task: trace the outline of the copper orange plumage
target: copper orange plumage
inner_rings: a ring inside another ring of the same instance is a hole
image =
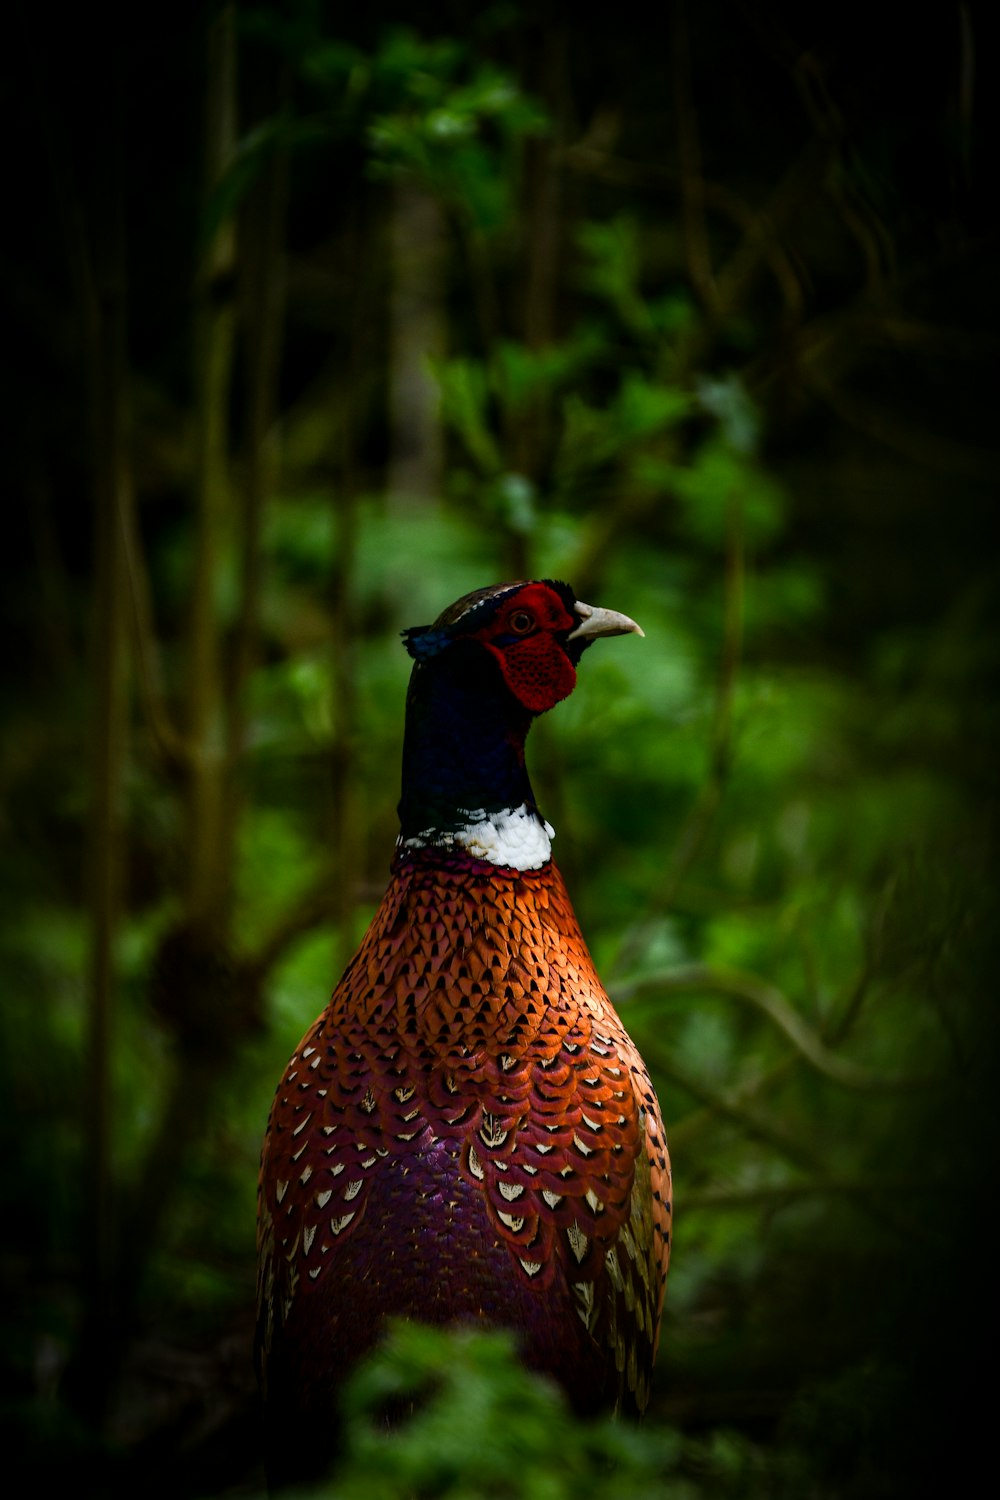
[[[600,983],[549,846],[552,832],[537,810],[524,762],[524,741],[532,719],[572,692],[580,655],[599,636],[639,630],[626,616],[582,604],[565,584],[542,581],[483,589],[455,603],[434,625],[404,632],[415,663],[408,696],[399,838],[385,897],[326,1009],[300,1042],[277,1089],[263,1146],[258,1215],[259,1289],[258,1361],[268,1421],[271,1477],[302,1478],[316,1465],[295,1452],[295,1434],[333,1426],[338,1388],[354,1363],[376,1340],[387,1316],[508,1327],[516,1333],[525,1362],[559,1380],[578,1409],[645,1408],[656,1347],[670,1244],[670,1170],[659,1107],[644,1065]]]

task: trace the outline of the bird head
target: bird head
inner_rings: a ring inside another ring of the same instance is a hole
[[[402,632],[408,652],[418,663],[432,661],[461,642],[480,647],[498,664],[505,685],[523,709],[533,716],[545,712],[570,694],[575,686],[577,665],[584,650],[599,636],[633,633],[644,635],[640,627],[624,614],[582,603],[566,583],[548,580],[500,584],[468,593],[446,609],[431,626],[412,627]]]
[[[576,683],[576,667],[584,650],[597,636],[642,632],[628,616],[582,603],[566,583],[544,580],[497,585],[468,594],[447,608],[432,625],[410,628],[402,633],[414,665],[408,693],[403,752],[400,849],[459,846],[491,863],[523,870],[539,868],[548,860],[551,829],[538,811],[525,763],[525,740],[533,719],[570,695]]]

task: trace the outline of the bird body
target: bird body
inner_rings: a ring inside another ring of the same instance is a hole
[[[416,661],[408,701],[400,833],[387,893],[328,1005],[294,1053],[275,1096],[262,1156],[258,1234],[260,1279],[258,1349],[276,1469],[306,1416],[331,1421],[339,1385],[357,1357],[373,1345],[387,1316],[509,1327],[517,1333],[525,1362],[559,1380],[578,1409],[645,1406],[656,1345],[669,1246],[670,1174],[659,1108],[644,1066],[601,985],[549,847],[552,831],[538,814],[524,764],[524,739],[532,718],[572,691],[578,656],[596,635],[638,629],[627,618],[580,604],[564,584],[504,585],[460,600],[433,626],[405,633]]]

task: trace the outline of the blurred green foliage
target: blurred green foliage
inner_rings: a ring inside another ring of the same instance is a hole
[[[353,1378],[344,1400],[345,1433],[343,1458],[329,1493],[341,1497],[368,1494],[383,1500],[408,1494],[448,1497],[519,1495],[541,1500],[577,1494],[598,1496],[611,1475],[638,1497],[656,1495],[667,1457],[662,1445],[637,1429],[605,1419],[591,1424],[574,1423],[561,1392],[548,1382],[525,1371],[516,1360],[513,1342],[506,1334],[444,1331],[399,1323],[390,1330],[386,1345]],[[394,1430],[386,1431],[384,1412],[413,1409]]]
[[[758,1443],[732,1429],[685,1437],[677,1430],[604,1418],[585,1423],[573,1417],[560,1391],[521,1367],[507,1335],[396,1324],[388,1328],[386,1341],[358,1370],[345,1392],[343,1442],[334,1477],[328,1484],[297,1493],[325,1500],[502,1500],[560,1500],[620,1494],[643,1500],[669,1495],[675,1500],[694,1500],[705,1494],[741,1500],[790,1500],[801,1493],[834,1494],[836,1489],[817,1484],[816,1449],[857,1448],[859,1415],[850,1390],[831,1391],[824,1414],[825,1432],[813,1429],[808,1405],[795,1412],[787,1441],[780,1446]],[[886,1394],[870,1371],[853,1378],[864,1386],[870,1424],[875,1425]]]
[[[874,1497],[917,1493],[980,1413],[968,1376],[996,1303],[980,1208],[996,1145],[993,999],[997,575],[982,540],[994,506],[995,460],[985,453],[996,289],[978,254],[981,202],[970,184],[939,204],[928,184],[960,183],[970,118],[926,119],[959,75],[928,40],[909,70],[877,23],[781,18],[771,7],[680,7],[666,57],[640,31],[519,5],[342,13],[304,3],[198,10],[175,34],[149,108],[140,84],[159,30],[101,33],[101,79],[122,113],[82,114],[71,28],[53,53],[31,39],[49,148],[22,166],[25,213],[7,278],[18,294],[6,480],[19,499],[2,568],[11,669],[4,684],[0,1112],[6,1301],[0,1392],[4,1429],[45,1475],[84,1469],[91,1493],[248,1494],[260,1481],[250,1365],[256,1160],[274,1081],[376,908],[393,844],[407,659],[395,636],[472,588],[509,575],[556,576],[640,621],[647,636],[589,651],[576,693],[532,734],[531,772],[598,967],[655,1076],[674,1153],[677,1225],[657,1383],[646,1428],[574,1423],[555,1393],[519,1370],[504,1339],[402,1328],[352,1385],[335,1495]],[[95,821],[102,735],[97,564],[80,497],[98,514],[102,399],[101,317],[82,292],[89,278],[128,303],[127,564],[117,576],[124,726],[110,821]],[[93,1268],[95,1136],[86,1101],[94,1068],[96,848],[117,848],[105,1175],[112,1203],[104,1267]],[[183,99],[201,87],[210,121],[228,85],[218,55],[240,64],[227,146],[210,171]],[[213,399],[203,387],[205,332],[231,317],[238,356]],[[121,1302],[96,1365],[84,1334],[108,1269]],[[208,432],[222,432],[224,479],[211,526],[199,526]],[[206,852],[191,830],[200,777],[226,812]],[[433,393],[414,438],[394,404],[417,370]],[[150,163],[109,189],[105,173],[132,130]],[[424,1389],[412,1424],[386,1435],[381,1405]],[[394,484],[395,464],[414,443],[426,462],[424,488]],[[116,217],[128,246],[127,275],[103,260]],[[207,920],[192,891],[204,873],[218,896]],[[692,105],[717,77],[730,85],[711,107]],[[204,576],[214,606],[194,624]],[[918,171],[901,121],[923,142]],[[212,272],[233,233],[233,263]]]

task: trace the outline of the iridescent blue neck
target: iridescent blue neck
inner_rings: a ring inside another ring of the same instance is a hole
[[[400,843],[405,847],[461,846],[494,863],[536,869],[547,860],[550,832],[538,813],[524,760],[524,743],[533,716],[510,693],[495,662],[474,642],[457,642],[441,653],[414,666],[408,696],[403,755]]]

